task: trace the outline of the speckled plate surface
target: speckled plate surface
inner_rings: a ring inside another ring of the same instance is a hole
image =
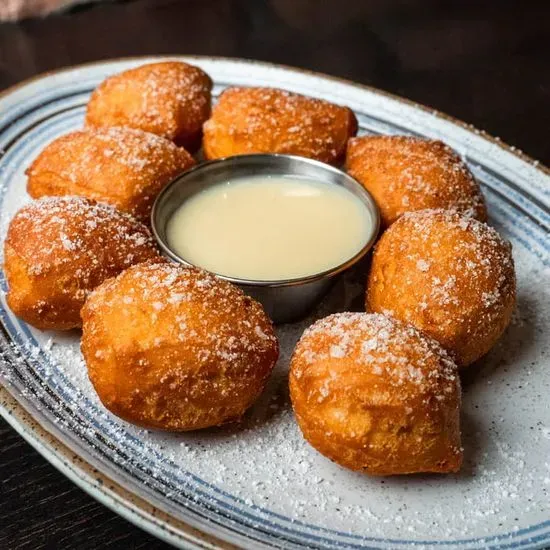
[[[317,312],[305,322],[279,327],[283,355],[265,393],[242,425],[182,435],[156,433],[137,428],[109,414],[100,404],[88,380],[79,350],[79,333],[47,333],[34,330],[13,316],[4,302],[4,275],[0,307],[2,359],[0,367],[2,410],[5,419],[59,469],[95,497],[141,527],[177,546],[188,548],[442,548],[446,549],[511,548],[544,548],[550,546],[550,261],[550,178],[546,170],[493,139],[437,113],[369,88],[311,73],[247,61],[185,57],[213,76],[215,97],[228,85],[273,85],[350,106],[357,114],[361,133],[411,134],[443,139],[462,154],[481,183],[488,203],[491,223],[513,243],[518,279],[518,307],[511,326],[492,352],[464,377],[463,440],[466,464],[458,475],[369,478],[344,470],[316,453],[301,437],[288,403],[286,372],[293,345],[307,324],[331,311],[360,308],[363,276],[356,270],[338,283]],[[2,241],[10,218],[27,200],[24,171],[41,149],[54,138],[81,126],[88,94],[104,77],[150,60],[144,58],[83,66],[40,77],[6,92],[0,99],[0,225]]]

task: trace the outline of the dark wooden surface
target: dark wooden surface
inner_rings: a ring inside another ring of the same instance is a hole
[[[181,53],[246,57],[298,66],[347,78],[391,91],[465,120],[519,148],[548,165],[550,161],[550,45],[550,2],[491,0],[476,2],[442,0],[138,0],[129,2],[95,5],[45,19],[0,25],[0,90],[41,72],[68,65],[107,58],[134,55]],[[15,549],[58,548],[143,548],[154,549],[166,546],[105,509],[63,477],[23,441],[7,424],[0,422],[0,548]]]

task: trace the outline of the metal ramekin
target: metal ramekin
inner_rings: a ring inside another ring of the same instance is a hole
[[[270,318],[276,323],[290,322],[305,316],[321,299],[330,287],[334,277],[358,262],[371,248],[378,234],[380,221],[379,210],[369,192],[352,177],[338,169],[318,161],[295,156],[275,154],[256,154],[235,156],[203,163],[183,173],[167,185],[158,196],[152,209],[151,220],[153,233],[163,251],[169,258],[186,266],[193,265],[170,248],[166,236],[167,223],[175,211],[185,200],[210,186],[247,176],[268,175],[291,175],[300,176],[345,187],[358,197],[366,207],[366,215],[372,216],[372,232],[365,236],[365,243],[361,250],[347,261],[326,271],[303,277],[285,280],[255,280],[241,279],[217,274],[220,278],[231,282],[242,288],[244,292],[261,302]]]

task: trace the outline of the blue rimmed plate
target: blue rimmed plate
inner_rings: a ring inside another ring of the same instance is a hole
[[[483,548],[544,548],[550,546],[550,241],[550,177],[545,169],[497,141],[447,117],[373,89],[311,73],[256,62],[184,56],[183,60],[199,65],[213,77],[215,97],[228,85],[276,86],[347,105],[356,111],[362,133],[412,134],[442,139],[462,154],[481,183],[488,202],[491,223],[513,243],[518,277],[518,307],[512,324],[500,342],[465,380],[463,434],[466,460],[460,475],[369,478],[342,469],[316,453],[300,436],[288,404],[286,370],[293,345],[310,320],[279,328],[283,355],[265,394],[240,426],[179,435],[150,432],[130,425],[109,414],[100,404],[88,380],[79,350],[79,334],[40,333],[18,320],[8,309],[2,294],[0,306],[2,358],[0,367],[2,414],[45,457],[88,492],[141,527],[178,546],[189,548],[410,548],[474,549]],[[3,239],[10,217],[29,199],[25,192],[25,169],[47,142],[82,125],[85,104],[92,89],[107,75],[153,60],[144,58],[96,64],[65,70],[40,77],[6,92],[0,99],[0,228]],[[363,294],[362,280],[352,273],[338,284],[314,316],[358,306]]]

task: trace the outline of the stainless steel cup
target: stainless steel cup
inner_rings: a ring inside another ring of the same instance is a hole
[[[318,161],[289,155],[271,154],[235,156],[203,163],[183,173],[167,185],[158,196],[153,206],[151,218],[153,233],[164,253],[173,260],[187,266],[193,265],[171,248],[166,236],[167,223],[173,214],[187,199],[211,186],[245,177],[264,175],[289,175],[298,176],[345,187],[360,199],[365,206],[365,215],[371,218],[371,232],[365,236],[364,245],[359,252],[342,264],[320,273],[298,278],[285,280],[252,280],[235,278],[217,274],[220,278],[238,285],[245,292],[262,303],[267,313],[275,323],[284,323],[296,320],[306,315],[321,299],[330,287],[336,276],[359,261],[371,248],[378,234],[380,221],[378,208],[368,191],[352,177],[338,169]]]

